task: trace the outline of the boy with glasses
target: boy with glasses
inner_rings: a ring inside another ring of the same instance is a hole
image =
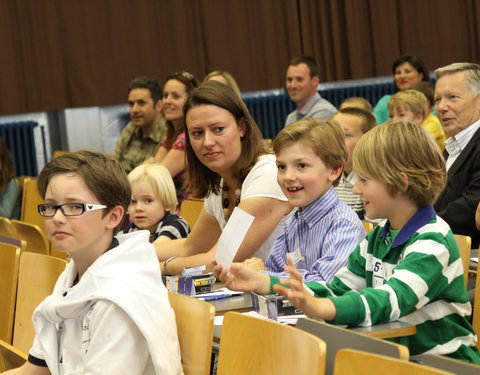
[[[162,283],[159,263],[153,247],[148,240],[149,235],[147,230],[114,237],[131,199],[130,185],[125,172],[119,163],[98,152],[78,151],[53,159],[40,173],[38,184],[39,191],[45,202],[38,206],[39,213],[44,217],[47,236],[58,251],[69,252],[72,260],[57,281],[53,293],[38,306],[33,315],[36,336],[27,361],[22,367],[11,372],[34,374],[65,374],[82,373],[97,374],[118,373],[141,374],[183,374],[174,313],[169,304],[167,292]]]

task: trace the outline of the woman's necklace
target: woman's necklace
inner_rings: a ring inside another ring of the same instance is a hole
[[[234,207],[230,208],[230,203],[228,195],[229,189],[228,184],[227,186],[224,181],[222,188],[222,202],[223,212],[225,220],[225,222],[227,222],[233,211]],[[240,202],[241,188],[241,184],[239,184],[239,186],[235,191],[235,207],[236,205],[237,207]]]

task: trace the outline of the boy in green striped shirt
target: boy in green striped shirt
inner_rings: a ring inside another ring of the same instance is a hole
[[[447,223],[437,216],[432,206],[445,185],[446,173],[444,159],[433,139],[419,126],[408,122],[390,121],[366,133],[359,141],[354,151],[354,170],[359,176],[353,191],[361,196],[367,216],[371,218],[385,218],[350,255],[348,265],[340,270],[331,283],[308,282],[303,285],[301,276],[290,261],[286,269],[290,274],[290,279],[281,280],[254,272],[241,264],[233,264],[229,270],[222,270],[218,265],[215,272],[228,288],[236,290],[249,290],[264,294],[276,292],[284,296],[310,317],[320,318],[336,324],[355,326],[365,326],[399,320],[416,325],[416,335],[397,338],[391,340],[408,346],[411,355],[440,354],[480,364],[480,354],[476,346],[477,337],[467,319],[472,314],[463,277],[463,268],[455,238]]]

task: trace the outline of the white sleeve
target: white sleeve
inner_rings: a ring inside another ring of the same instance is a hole
[[[275,155],[264,155],[259,158],[256,164],[249,173],[242,185],[241,200],[254,197],[269,197],[283,201],[287,201],[287,199],[283,193],[277,181],[277,168],[275,162]]]
[[[144,374],[154,374],[154,370],[146,340],[137,327],[127,314],[120,308],[116,305],[106,300],[99,300],[96,304],[89,319],[90,342],[87,353],[85,354],[84,369],[84,373],[101,375],[108,374],[123,374],[127,375]],[[168,357],[164,359],[168,362]]]

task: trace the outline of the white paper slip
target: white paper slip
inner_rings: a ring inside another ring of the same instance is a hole
[[[470,260],[474,262],[478,263],[478,261],[479,257],[471,257]]]
[[[229,268],[241,244],[253,221],[254,217],[236,206],[223,230],[218,242],[217,246],[215,259],[218,265],[219,263],[224,268]]]

